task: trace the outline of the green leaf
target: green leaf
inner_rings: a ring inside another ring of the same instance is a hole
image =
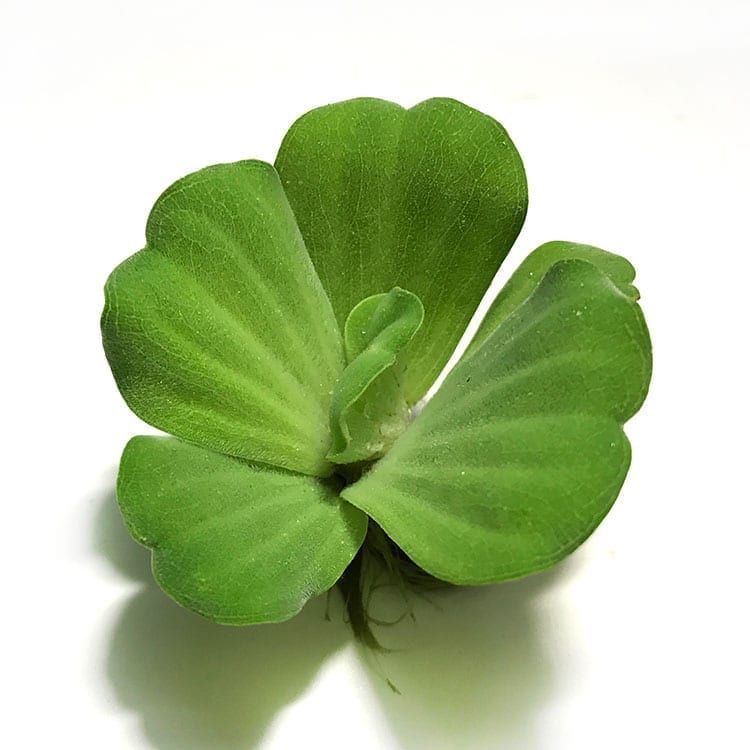
[[[406,398],[410,405],[416,403],[431,386],[452,353],[494,275],[519,232],[526,213],[527,187],[521,159],[505,130],[495,120],[452,99],[431,99],[409,109],[379,99],[357,99],[316,109],[302,116],[286,134],[275,162],[310,253],[340,325],[359,300],[400,286],[416,294],[424,304],[425,316],[422,328],[404,353]]]
[[[162,194],[150,214],[146,230],[147,246],[116,268],[106,284],[102,331],[105,351],[123,397],[134,412],[151,425],[223,453],[322,476],[332,471],[324,456],[329,448],[328,413],[332,388],[344,365],[341,338],[329,303],[317,277],[275,170],[264,162],[248,161],[205,168],[178,181]]]
[[[422,412],[381,461],[358,482],[344,490],[343,496],[370,516],[420,566],[438,578],[457,584],[481,584],[523,576],[555,564],[584,541],[606,514],[618,494],[629,464],[630,450],[621,425],[639,409],[647,391],[651,369],[649,337],[639,306],[590,262],[569,259],[553,265],[531,296],[499,325],[475,353],[460,362]]]
[[[424,311],[419,298],[407,291],[396,287],[388,293],[371,296],[354,307],[346,322],[344,335],[345,349],[349,363],[336,385],[331,404],[331,430],[333,438],[332,448],[328,455],[329,460],[339,463],[354,463],[375,458],[383,454],[408,424],[409,409],[402,392],[402,371],[396,366],[398,353],[410,342],[422,323]]]
[[[236,625],[286,620],[298,612],[308,599],[331,588],[353,558],[365,537],[367,518],[338,497],[336,492],[318,479],[260,467],[168,437],[135,437],[127,444],[121,462],[117,488],[118,502],[129,530],[136,540],[152,549],[153,574],[161,587],[180,604],[217,622]]]
[[[587,261],[593,264],[610,277],[613,283],[627,296],[635,301],[639,299],[639,291],[631,284],[635,277],[635,270],[629,261],[623,257],[590,245],[561,241],[553,241],[542,245],[530,253],[513,274],[494,300],[466,352],[466,357],[480,346],[505,318],[513,312],[533,291],[550,268],[559,261],[569,259],[578,259]]]

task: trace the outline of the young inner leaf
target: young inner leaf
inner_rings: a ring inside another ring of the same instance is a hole
[[[333,441],[327,458],[335,463],[346,464],[377,459],[385,453],[392,443],[408,424],[409,408],[402,392],[398,355],[411,340],[422,324],[424,311],[421,300],[409,291],[396,287],[389,292],[371,296],[361,301],[350,313],[345,324],[344,337],[345,349],[349,363],[335,385],[330,410],[330,422]]]

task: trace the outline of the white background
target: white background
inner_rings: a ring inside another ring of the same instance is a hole
[[[750,3],[737,0],[410,2],[180,2],[83,0],[3,2],[0,8],[0,236],[3,334],[2,601],[3,747],[210,750],[297,748],[583,750],[647,748],[748,748],[748,560],[749,534],[747,352],[750,190]],[[439,609],[419,605],[417,621],[382,633],[399,651],[368,665],[337,616],[326,624],[318,601],[288,624],[237,630],[215,626],[177,608],[149,580],[147,553],[128,540],[114,508],[113,485],[119,453],[128,437],[145,429],[120,400],[101,351],[98,328],[103,282],[115,264],[142,246],[145,217],[157,193],[182,174],[212,163],[251,157],[273,160],[279,140],[293,119],[314,106],[359,95],[381,96],[409,105],[436,94],[456,97],[502,120],[526,161],[531,206],[523,233],[500,274],[502,280],[529,250],[549,238],[589,242],[623,254],[634,261],[654,344],[655,366],[651,395],[628,429],[634,448],[633,466],[620,500],[594,537],[559,569],[522,582],[442,596]],[[387,690],[383,673],[399,685],[401,697]]]

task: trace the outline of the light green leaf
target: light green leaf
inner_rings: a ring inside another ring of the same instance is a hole
[[[275,162],[310,253],[340,325],[359,300],[400,286],[419,296],[426,310],[423,326],[403,354],[405,394],[410,405],[420,400],[447,362],[496,271],[519,232],[526,213],[527,187],[521,159],[503,127],[490,117],[452,99],[431,99],[409,109],[379,99],[357,99],[313,110],[300,118],[286,134]]]
[[[610,277],[613,283],[627,296],[635,301],[639,298],[639,291],[631,284],[635,277],[635,270],[629,261],[623,257],[590,245],[561,241],[554,241],[543,244],[528,255],[501,290],[488,311],[466,352],[466,357],[480,346],[497,327],[501,321],[513,312],[533,291],[550,268],[558,261],[569,259],[578,259],[587,261],[593,264]]]
[[[345,324],[345,349],[349,363],[336,384],[331,405],[331,430],[333,438],[332,448],[328,455],[329,460],[339,463],[353,463],[376,458],[384,453],[408,423],[409,409],[402,392],[402,372],[400,367],[395,367],[398,355],[412,339],[422,323],[424,312],[421,302],[415,295],[398,287],[385,294],[375,295],[364,300],[354,307]]]
[[[650,341],[639,306],[594,265],[580,259],[557,262],[526,301],[502,322],[475,353],[459,363],[421,414],[372,471],[342,493],[346,499],[370,515],[415,562],[434,576],[456,584],[481,584],[522,576],[553,565],[582,543],[604,517],[617,496],[629,465],[630,449],[621,425],[638,410],[645,396],[651,372]]]
[[[261,467],[168,437],[135,437],[127,444],[121,462],[117,488],[118,502],[129,530],[136,540],[152,549],[153,574],[161,587],[180,604],[217,622],[236,625],[286,620],[298,612],[307,600],[331,588],[353,558],[365,537],[367,518],[338,497],[335,491],[319,479]]]
[[[262,162],[247,161],[206,168],[175,183],[160,196],[150,215],[146,232],[147,246],[115,269],[106,285],[102,329],[105,351],[122,395],[136,414],[157,428],[224,453],[311,474],[326,475],[332,470],[325,458],[330,443],[328,412],[334,383],[344,366],[341,338],[328,301],[315,272],[274,168]]]

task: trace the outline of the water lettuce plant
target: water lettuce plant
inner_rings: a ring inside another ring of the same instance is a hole
[[[177,181],[159,197],[148,218],[145,247],[116,267],[106,283],[102,328],[104,349],[121,394],[132,410],[147,423],[174,436],[134,436],[123,451],[117,486],[117,500],[132,537],[152,550],[154,578],[175,601],[217,622],[237,625],[290,619],[311,598],[340,583],[356,633],[369,639],[364,578],[369,562],[377,562],[399,585],[486,584],[526,576],[558,562],[586,540],[611,507],[629,470],[630,450],[622,425],[641,407],[651,372],[650,342],[628,260],[588,245],[553,241],[533,250],[502,289],[463,356],[422,410],[415,409],[446,364],[525,220],[528,188],[521,158],[501,124],[454,99],[430,99],[408,110],[385,100],[363,98],[314,109],[295,122],[284,138],[274,165],[253,160],[208,167]]]

